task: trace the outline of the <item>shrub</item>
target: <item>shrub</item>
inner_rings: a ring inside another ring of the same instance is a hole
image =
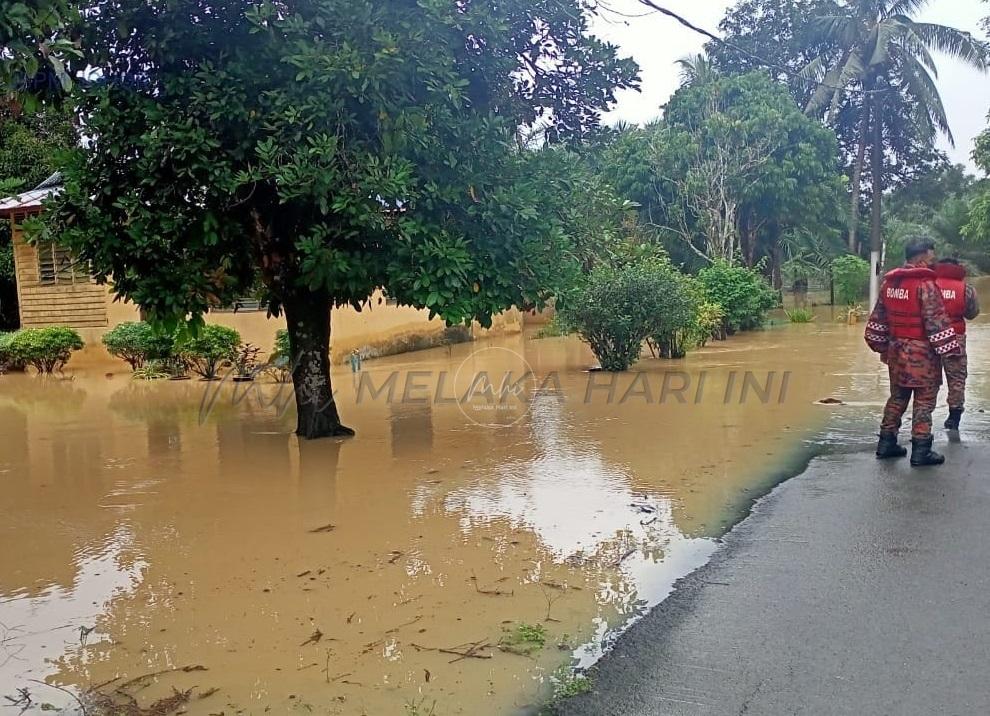
[[[664,295],[664,307],[659,317],[660,327],[649,338],[651,348],[662,358],[683,358],[689,349],[694,347],[700,307],[704,299],[703,290],[696,280],[679,272],[671,267],[669,279],[670,284]]]
[[[544,325],[535,333],[534,338],[538,339],[558,337],[568,335],[568,332],[558,316],[554,314],[553,318]]]
[[[267,370],[274,378],[278,383],[286,383],[290,382],[292,378],[291,373],[292,366],[291,351],[288,333],[286,329],[280,329],[276,332],[274,348],[270,355]]]
[[[663,320],[673,304],[680,306],[683,288],[679,272],[664,259],[649,258],[620,267],[604,265],[593,270],[587,277],[585,283],[558,305],[558,314],[565,328],[574,330],[591,348],[600,362],[602,369],[609,371],[624,371],[637,361],[640,355],[643,341],[652,336],[662,334],[676,324],[671,320]]]
[[[134,371],[143,366],[156,348],[154,331],[150,325],[144,322],[125,322],[117,325],[103,336],[102,341],[108,352],[112,355],[125,360]]]
[[[22,370],[24,366],[23,362],[16,359],[10,348],[10,343],[15,333],[6,333],[0,332],[0,374],[9,370]]]
[[[814,321],[816,317],[814,313],[811,309],[801,308],[796,308],[789,311],[785,310],[785,313],[791,323],[810,323]]]
[[[69,360],[73,351],[82,349],[84,344],[78,333],[73,329],[62,326],[49,326],[51,327],[22,329],[14,333],[7,341],[8,349],[14,361],[35,367],[40,373],[49,374],[60,371]]]
[[[708,300],[722,307],[724,312],[723,325],[726,333],[756,329],[762,326],[768,312],[778,304],[777,296],[765,278],[756,270],[740,266],[734,266],[724,261],[718,261],[698,272],[698,278],[703,286]]]
[[[260,348],[250,343],[239,344],[236,350],[232,362],[236,372],[236,377],[242,379],[254,379],[263,367],[259,359],[261,352]]]
[[[168,366],[163,365],[161,361],[156,359],[150,359],[140,367],[133,371],[132,378],[136,380],[165,380],[173,377]]]
[[[694,347],[704,347],[712,339],[723,335],[723,330],[725,315],[725,311],[719,304],[708,301],[702,301],[699,305],[695,324],[691,332],[691,340]]]
[[[859,302],[865,295],[869,287],[870,273],[870,263],[857,256],[850,254],[838,257],[832,261],[831,267],[836,299],[842,305],[850,306]]]
[[[235,359],[241,340],[240,334],[233,328],[217,325],[206,325],[201,327],[197,336],[191,339],[182,346],[182,351],[193,371],[205,379],[212,380],[216,378],[220,368]]]

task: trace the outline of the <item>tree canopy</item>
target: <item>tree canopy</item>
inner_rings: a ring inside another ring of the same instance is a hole
[[[402,303],[425,308],[450,322],[483,321],[509,306],[539,305],[554,292],[557,274],[571,257],[563,225],[543,206],[545,193],[519,140],[519,127],[538,131],[550,142],[574,142],[593,133],[618,88],[636,85],[636,67],[587,33],[585,11],[580,0],[514,0],[504,3],[453,3],[442,0],[305,0],[299,3],[185,0],[163,4],[138,0],[104,0],[88,8],[81,38],[87,66],[98,69],[98,81],[78,85],[77,102],[92,138],[65,170],[66,187],[56,207],[54,229],[121,296],[139,303],[153,319],[167,322],[198,315],[262,280],[274,311],[285,310],[293,349],[300,434],[310,437],[343,432],[330,391],[326,350],[330,305],[362,305],[378,287]]]
[[[818,230],[828,223],[843,189],[833,133],[802,113],[784,88],[758,72],[739,75],[714,75],[706,81],[688,84],[679,89],[665,108],[663,119],[644,129],[630,129],[618,135],[606,150],[601,165],[622,195],[642,205],[643,221],[669,238],[682,243],[706,262],[718,260],[732,262],[741,257],[751,267],[761,256],[773,257],[786,231],[813,226]]]

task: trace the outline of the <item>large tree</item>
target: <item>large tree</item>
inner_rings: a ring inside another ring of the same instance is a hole
[[[69,74],[66,69],[67,58],[79,56],[71,28],[78,17],[76,4],[68,0],[0,0],[0,103],[17,107],[27,103],[31,109],[41,99],[60,96],[70,85]]]
[[[293,3],[238,0],[101,0],[85,10],[81,37],[91,82],[80,83],[76,97],[91,140],[66,169],[66,190],[56,205],[54,229],[119,295],[140,305],[156,322],[192,319],[262,280],[274,311],[285,311],[292,349],[299,435],[309,438],[353,433],[341,423],[331,389],[328,352],[331,306],[362,306],[375,289],[452,322],[481,321],[510,306],[538,305],[553,292],[556,276],[571,254],[562,225],[545,205],[543,188],[532,165],[540,155],[520,148],[519,128],[537,128],[550,143],[578,140],[595,129],[616,88],[635,85],[636,66],[616,58],[613,48],[588,36],[582,0],[511,0],[499,3],[446,0],[305,0]]]
[[[840,13],[840,0],[740,0],[729,9],[718,27],[724,41],[709,41],[705,49],[714,66],[727,75],[758,70],[787,85],[796,101],[803,107],[814,92],[816,84],[801,74],[805,67],[816,58],[835,50],[834,44],[822,35],[813,18]]]
[[[785,89],[763,74],[757,72],[740,75],[709,75],[705,81],[688,84],[679,89],[665,108],[663,119],[647,128],[630,130],[615,140],[603,165],[621,194],[643,205],[644,221],[679,241],[704,262],[742,260],[750,267],[765,256],[775,270],[780,268],[782,240],[787,233],[803,227],[818,229],[827,222],[842,188],[837,145],[832,132],[804,115]]]
[[[944,107],[934,80],[937,70],[932,53],[936,52],[956,58],[982,70],[987,68],[987,47],[969,33],[946,26],[916,21],[912,19],[930,0],[852,0],[837,13],[820,15],[816,19],[822,38],[832,47],[808,64],[804,75],[819,83],[807,106],[807,113],[834,119],[850,94],[855,94],[858,114],[855,120],[857,149],[853,172],[852,203],[849,218],[849,247],[854,251],[857,245],[859,186],[868,147],[872,182],[871,223],[872,298],[875,298],[882,243],[882,198],[885,187],[886,138],[900,134],[919,134],[933,138],[938,132],[953,140]]]

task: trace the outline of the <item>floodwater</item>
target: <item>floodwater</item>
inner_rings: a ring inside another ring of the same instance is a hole
[[[817,405],[822,397],[878,396],[883,376],[861,342],[861,326],[849,327],[823,316],[814,325],[779,326],[712,345],[682,361],[645,360],[626,376],[589,373],[591,353],[574,338],[512,337],[381,359],[335,376],[343,415],[359,434],[352,440],[302,443],[290,434],[294,421],[287,389],[273,384],[131,381],[122,364],[87,365],[60,381],[13,374],[0,379],[0,713],[77,707],[76,698],[126,714],[512,714],[534,712],[573,667],[590,665],[626,625],[667,596],[674,582],[704,562],[755,497],[801,466],[821,434],[838,408]],[[546,636],[543,644],[518,639],[521,629]],[[849,438],[866,445],[873,433]]]

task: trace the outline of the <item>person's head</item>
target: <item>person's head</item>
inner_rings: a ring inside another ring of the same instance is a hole
[[[949,265],[960,266],[961,264],[960,259],[953,257],[943,257],[936,262],[939,264],[944,264]]]
[[[906,243],[905,248],[905,257],[907,262],[914,265],[923,266],[930,266],[934,264],[936,259],[935,254],[935,244],[933,240],[924,236],[911,237]]]

